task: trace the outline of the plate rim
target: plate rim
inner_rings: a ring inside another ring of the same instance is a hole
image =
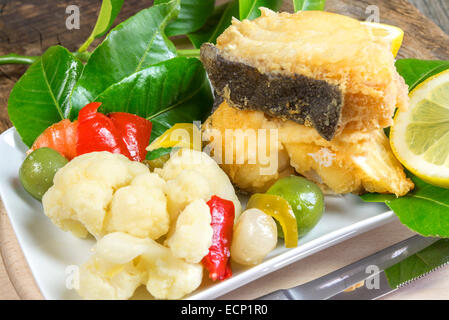
[[[221,289],[221,293],[214,295],[206,294],[206,292],[200,292],[187,297],[186,300],[193,300],[214,299],[239,288],[264,276],[288,266],[289,265],[325,249],[336,245],[344,241],[396,220],[397,218],[393,211],[390,210],[360,221],[348,226],[339,229],[317,238],[295,248],[289,250],[281,254],[248,269],[248,270],[255,274],[249,279],[244,279],[245,271],[222,282],[220,287],[211,287],[209,290],[213,291]],[[273,268],[268,268],[267,265],[272,264],[278,260],[288,260],[286,261],[278,261]],[[332,240],[325,241],[324,238],[331,238],[334,236]],[[349,232],[343,232],[350,229],[356,229]],[[320,241],[322,244],[317,246]],[[336,235],[341,234],[340,237]]]
[[[33,269],[30,264],[29,260],[23,248],[23,241],[17,232],[17,227],[12,218],[11,219],[11,215],[8,203],[4,199],[3,191],[4,187],[0,185],[0,200],[2,204],[6,214],[10,227],[13,231],[16,242],[18,246],[26,264],[26,267],[33,279],[35,284],[35,287],[38,291],[38,293],[43,299],[48,300],[45,294],[41,284]],[[5,266],[5,270],[12,285],[18,296],[22,299],[20,295],[19,291],[16,287],[16,285],[13,281],[13,277],[11,277],[10,272],[6,267],[4,261],[6,261],[3,246],[0,250],[0,253],[3,263]],[[0,134],[0,141],[3,141],[5,136],[8,134],[14,134],[14,132],[18,133],[14,126],[9,128]]]

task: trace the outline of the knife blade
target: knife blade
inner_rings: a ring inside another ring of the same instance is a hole
[[[318,300],[335,298],[336,299],[354,299],[361,300],[360,296],[356,297],[356,293],[365,293],[362,299],[373,299],[378,298],[397,289],[389,287],[384,270],[392,266],[410,256],[426,248],[436,242],[439,238],[424,237],[417,235],[389,247],[349,265],[319,278],[293,288],[278,290],[258,298],[258,300]],[[348,288],[362,282],[363,280],[363,285],[358,289],[345,292]]]
[[[329,298],[328,300],[375,300],[380,298],[399,289],[399,287],[391,288],[388,282],[387,276],[383,270],[380,273],[376,275],[378,283],[378,286],[374,288],[372,286],[368,285],[372,279],[368,279],[361,284],[361,286],[350,290],[347,289]]]
[[[373,291],[372,285],[369,284],[370,279],[368,279],[362,283],[358,286],[350,290],[345,290],[329,298],[328,300],[376,300],[381,298],[399,289],[400,289],[413,282],[424,277],[433,272],[448,264],[448,262],[442,264],[423,274],[406,281],[407,282],[402,283],[395,287],[391,287],[388,281],[385,271],[381,271],[377,276],[376,281],[378,281],[378,286]]]

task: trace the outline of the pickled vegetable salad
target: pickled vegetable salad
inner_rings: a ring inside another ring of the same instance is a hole
[[[212,280],[223,280],[231,276],[230,257],[234,221],[240,214],[241,206],[229,179],[212,158],[201,152],[183,148],[173,153],[163,167],[152,172],[143,164],[129,159],[121,154],[104,151],[87,153],[77,156],[57,171],[53,184],[42,198],[44,212],[56,226],[79,237],[86,237],[89,233],[99,240],[93,257],[81,268],[79,293],[86,298],[103,298],[126,299],[131,297],[137,287],[143,283],[154,297],[160,299],[177,299],[193,291],[201,284],[203,269],[207,270]],[[113,243],[117,243],[106,252],[102,248],[109,247]],[[32,155],[45,149],[37,149]]]

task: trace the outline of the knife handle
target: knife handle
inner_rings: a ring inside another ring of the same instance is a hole
[[[414,236],[389,247],[347,266],[319,278],[293,288],[278,290],[257,299],[260,300],[318,300],[327,299],[341,292],[351,286],[376,274],[367,272],[367,267],[373,265],[377,267],[379,272],[422,250],[437,241],[438,238],[423,237],[419,235]]]

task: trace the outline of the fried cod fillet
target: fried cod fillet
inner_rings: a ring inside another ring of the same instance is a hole
[[[324,191],[338,194],[371,192],[390,193],[401,196],[409,192],[415,186],[406,176],[402,167],[392,153],[389,142],[382,129],[360,132],[343,132],[330,141],[323,138],[315,129],[293,122],[271,117],[260,111],[235,109],[223,102],[208,119],[203,127],[203,137],[209,141],[207,148],[212,151],[213,156],[237,187],[248,192],[263,192],[280,177],[296,172],[317,183]],[[256,136],[256,143],[249,141]],[[277,157],[266,157],[269,153]],[[266,169],[270,167],[276,167],[271,171]],[[268,158],[272,163],[266,163]]]
[[[304,11],[293,14],[287,13],[277,13],[261,7],[262,16],[252,21],[247,20],[239,21],[235,19],[217,40],[217,45],[206,44],[201,47],[201,57],[215,90],[233,107],[241,109],[260,110],[269,115],[313,127],[324,139],[329,140],[344,131],[372,131],[390,126],[395,108],[406,109],[408,101],[408,87],[397,72],[394,65],[394,57],[390,50],[390,45],[386,40],[375,35],[365,26],[357,20],[341,15],[319,11]]]
[[[331,140],[335,134],[340,118],[343,100],[342,92],[339,87],[322,80],[317,80],[300,75],[287,76],[269,73],[261,73],[255,68],[244,63],[227,60],[219,49],[210,44],[204,44],[201,48],[201,59],[207,70],[214,87],[232,106],[241,109],[261,110],[273,116],[303,124],[307,124],[313,127],[327,140]]]

